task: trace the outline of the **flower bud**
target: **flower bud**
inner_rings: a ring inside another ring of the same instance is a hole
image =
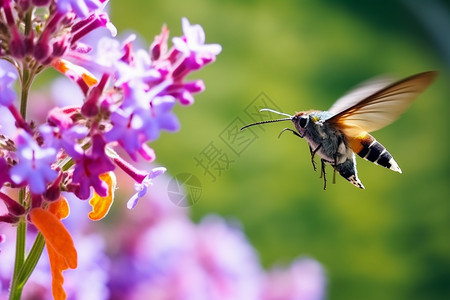
[[[18,0],[16,1],[21,10],[25,12],[26,11],[30,8],[31,4],[31,1],[29,0]]]
[[[26,50],[25,43],[24,39],[18,31],[16,27],[13,27],[12,34],[12,38],[9,45],[10,54],[15,57],[20,59],[24,57],[26,53]]]
[[[49,44],[49,41],[46,35],[43,35],[38,41],[35,46],[33,51],[33,55],[37,61],[41,62],[46,61],[52,52],[52,45]]]

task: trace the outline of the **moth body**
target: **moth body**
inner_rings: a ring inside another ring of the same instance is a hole
[[[357,174],[355,154],[349,146],[344,133],[339,128],[328,125],[325,121],[333,115],[326,111],[315,111],[313,112],[299,112],[292,118],[292,122],[299,133],[301,137],[305,138],[309,145],[310,151],[313,159],[315,154],[320,155],[322,164],[328,163],[343,177],[357,187],[365,189]],[[325,176],[325,171],[322,167],[322,175]]]
[[[292,116],[288,114],[268,109],[262,111],[270,111],[287,117],[285,118],[258,122],[247,125],[241,128],[242,130],[251,126],[291,120],[296,130],[286,128],[281,132],[290,131],[300,138],[305,138],[309,146],[313,167],[316,171],[314,159],[316,153],[321,159],[321,175],[324,179],[324,190],[326,186],[325,163],[329,164],[343,177],[357,187],[365,189],[357,175],[355,154],[373,163],[390,169],[397,172],[402,173],[397,163],[387,149],[369,133],[385,127],[397,119],[409,106],[416,97],[428,87],[437,75],[436,70],[417,74],[396,82],[386,78],[380,78],[364,83],[337,100],[327,111],[312,110],[299,112]]]

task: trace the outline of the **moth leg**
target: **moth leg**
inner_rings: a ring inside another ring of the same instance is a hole
[[[320,177],[321,179],[323,174],[324,186],[324,190],[326,190],[326,185],[327,181],[326,178],[325,163],[326,161],[323,159],[321,159],[321,175]]]
[[[311,162],[313,166],[314,171],[316,171],[316,167],[314,159],[314,157],[317,151],[321,148],[322,144],[318,144],[320,145],[315,149],[313,150],[310,144],[309,147],[309,148],[311,156]]]
[[[336,168],[333,168],[334,172],[333,170],[333,184],[337,183],[336,182]],[[337,157],[336,155],[334,162],[334,166],[338,165],[337,164]]]

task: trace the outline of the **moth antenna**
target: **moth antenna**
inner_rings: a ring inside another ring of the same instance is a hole
[[[244,126],[239,130],[243,130],[247,128],[252,126],[264,124],[277,122],[284,121],[292,120],[292,117],[288,118],[279,119],[271,120],[262,121],[254,123],[252,123]]]
[[[281,115],[287,116],[292,118],[292,116],[288,114],[280,112],[277,111],[269,108],[264,108],[260,110],[260,112],[265,111],[267,111]]]

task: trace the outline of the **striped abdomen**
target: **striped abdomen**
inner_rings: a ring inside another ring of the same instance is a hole
[[[397,172],[402,173],[400,168],[391,155],[382,144],[377,141],[374,137],[367,133],[364,137],[359,140],[361,148],[357,153],[359,156],[365,159],[374,163],[390,169]]]

